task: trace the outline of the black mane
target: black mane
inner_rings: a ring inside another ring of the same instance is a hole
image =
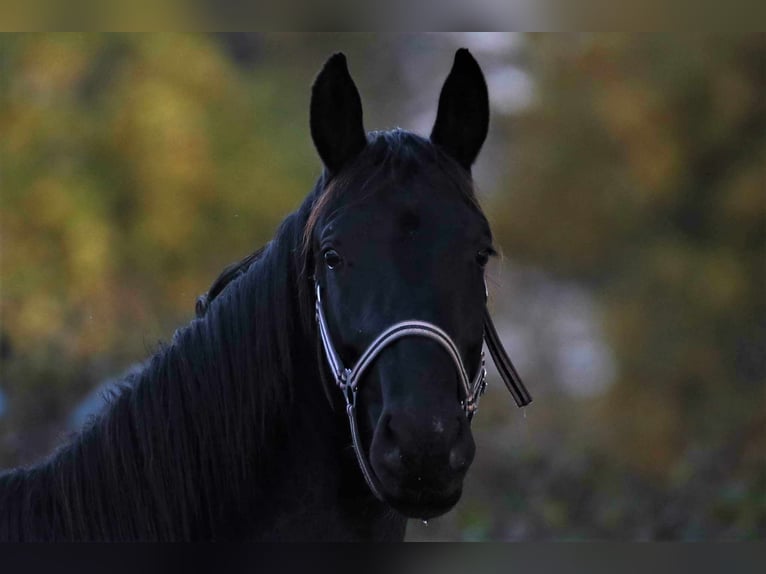
[[[294,367],[307,320],[302,320],[298,291],[287,287],[298,285],[303,266],[296,259],[313,196],[283,222],[273,240],[228,276],[205,313],[183,328],[147,362],[142,370],[123,381],[107,409],[42,463],[27,469],[17,469],[0,475],[0,540],[100,539],[158,540],[227,538],[237,534],[220,530],[222,526],[235,524],[247,511],[247,501],[252,499],[253,479],[272,457],[274,440],[291,407]]]

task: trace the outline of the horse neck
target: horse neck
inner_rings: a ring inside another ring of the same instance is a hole
[[[267,482],[273,442],[290,413],[289,388],[285,381],[263,381],[278,371],[273,350],[284,344],[285,335],[276,332],[276,320],[261,326],[248,318],[270,319],[261,308],[276,280],[259,280],[278,252],[273,248],[260,267],[230,286],[205,319],[196,320],[176,333],[171,344],[160,350],[113,399],[107,410],[45,462],[26,470],[19,470],[0,478],[0,539],[187,539],[237,536],[236,528],[246,520],[251,503],[258,498],[261,483]]]

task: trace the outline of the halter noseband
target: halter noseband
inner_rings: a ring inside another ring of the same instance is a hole
[[[464,399],[461,403],[469,423],[477,411],[479,399],[486,389],[486,371],[483,350],[481,356],[481,364],[473,380],[469,378],[457,347],[447,333],[432,323],[416,320],[403,321],[390,326],[377,336],[364,351],[352,368],[345,367],[333,344],[323,309],[319,283],[315,279],[316,314],[321,344],[336,385],[342,392],[345,400],[355,454],[362,473],[370,489],[379,500],[385,502],[361,444],[356,415],[356,402],[360,379],[381,352],[389,345],[401,338],[415,336],[427,338],[437,343],[447,352],[457,370],[464,393]],[[488,312],[485,307],[484,322],[484,336],[491,354],[506,385],[520,407],[529,404],[532,399],[503,348]]]

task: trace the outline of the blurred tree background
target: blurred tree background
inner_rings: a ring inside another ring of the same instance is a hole
[[[0,468],[32,463],[76,429],[95,388],[145,357],[193,315],[194,302],[224,266],[262,245],[311,188],[320,168],[308,134],[309,86],[328,54],[343,49],[363,96],[367,129],[402,126],[427,135],[435,115],[438,92],[458,45],[470,47],[485,69],[492,98],[492,129],[475,172],[480,197],[505,257],[491,272],[492,305],[502,334],[536,401],[522,413],[515,409],[494,377],[474,428],[479,451],[458,508],[427,526],[412,521],[408,539],[641,539],[762,538],[766,533],[766,86],[766,35],[729,36],[456,34],[416,35],[203,34],[199,35],[2,35],[0,48]]]

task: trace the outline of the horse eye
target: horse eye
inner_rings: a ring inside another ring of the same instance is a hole
[[[487,250],[481,250],[476,255],[476,260],[478,264],[482,267],[486,266],[489,260],[491,253]]]
[[[328,268],[332,270],[339,266],[343,262],[341,257],[335,250],[331,249],[324,252],[324,260]]]

